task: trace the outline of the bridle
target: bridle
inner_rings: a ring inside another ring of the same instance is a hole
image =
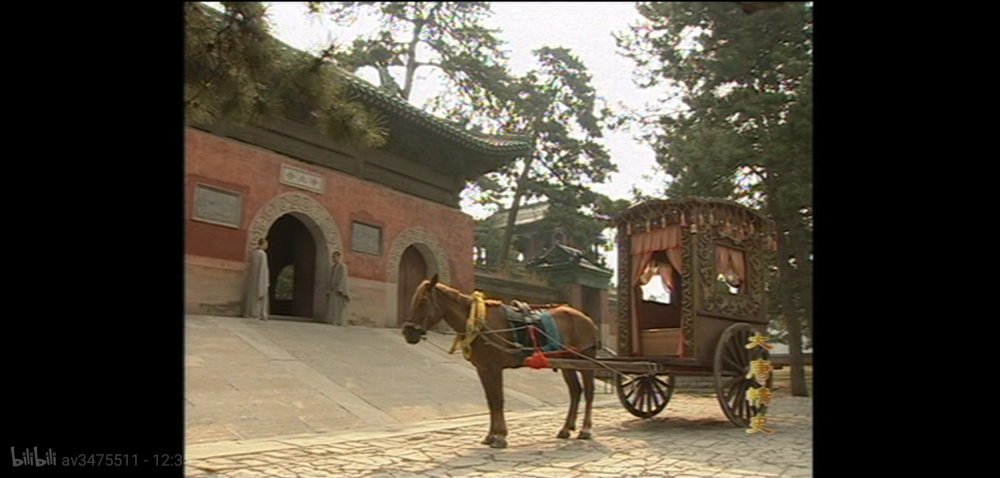
[[[428,323],[431,318],[438,317],[442,311],[435,294],[436,287],[426,287],[423,292],[421,299],[426,301],[427,303],[426,307],[429,309],[429,313],[424,313],[422,318],[419,324],[415,324],[412,320],[406,324],[419,330],[421,336],[425,336],[427,331],[429,330]],[[418,310],[419,308],[419,301],[418,299]]]

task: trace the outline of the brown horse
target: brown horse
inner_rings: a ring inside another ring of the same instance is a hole
[[[490,429],[482,443],[497,448],[506,448],[507,427],[504,416],[503,369],[524,367],[524,357],[509,346],[515,339],[501,310],[499,301],[486,300],[485,326],[472,342],[470,360],[477,370],[484,389],[490,412]],[[437,274],[432,279],[423,281],[417,288],[412,299],[411,315],[403,327],[403,334],[408,344],[417,344],[427,331],[443,320],[458,333],[464,333],[474,299],[438,282]],[[547,310],[558,329],[563,347],[571,347],[583,355],[594,358],[597,347],[597,328],[589,317],[576,309],[566,306],[556,306]],[[563,370],[562,374],[570,391],[570,404],[565,424],[556,437],[567,439],[575,428],[581,390],[585,398],[585,413],[578,439],[591,439],[591,416],[594,391],[594,371]],[[576,374],[582,375],[583,383],[582,388]]]

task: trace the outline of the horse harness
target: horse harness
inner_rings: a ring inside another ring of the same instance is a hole
[[[449,354],[461,348],[466,359],[470,359],[470,345],[478,338],[482,338],[485,343],[509,354],[520,354],[524,356],[541,351],[547,354],[558,354],[564,352],[576,353],[597,345],[591,344],[576,351],[564,348],[557,328],[548,313],[543,311],[562,304],[531,305],[515,300],[510,305],[500,304],[499,306],[510,327],[506,329],[496,330],[490,328],[486,322],[486,309],[482,293],[477,291],[473,295],[465,333],[458,333]],[[440,315],[441,310],[435,293],[425,294],[431,310],[424,318],[421,325],[425,331],[428,318]],[[514,342],[499,336],[499,332],[513,331]],[[506,346],[498,343],[491,339],[491,335],[506,343]],[[538,335],[542,336],[544,344],[539,344]]]
[[[560,334],[548,312],[538,310],[540,307],[532,307],[522,302],[514,300],[510,306],[501,305],[501,311],[514,333],[515,338],[514,342],[520,345],[521,350],[533,350],[537,348],[544,352],[552,352],[558,350],[561,344]],[[535,333],[539,328],[544,332],[540,337]]]
[[[500,330],[493,330],[483,321],[477,333],[487,344],[510,354],[519,354],[526,357],[534,352],[542,352],[552,355],[575,351],[564,347],[559,331],[551,317],[545,310],[557,307],[562,304],[530,305],[520,301],[514,300],[508,305],[500,304],[499,307],[510,327]],[[508,331],[514,333],[513,341],[501,337],[498,333]],[[491,335],[506,343],[506,346],[498,343],[491,339]],[[595,346],[592,344],[582,350]]]

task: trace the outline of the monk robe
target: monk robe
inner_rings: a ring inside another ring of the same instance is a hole
[[[330,286],[327,293],[327,323],[338,325],[344,325],[343,315],[345,307],[350,300],[348,282],[348,269],[342,260],[333,265],[331,271]]]
[[[262,320],[267,320],[269,308],[268,296],[269,288],[269,274],[268,261],[266,252],[260,249],[257,249],[252,252],[247,277],[247,291],[245,313],[245,317],[258,318]]]

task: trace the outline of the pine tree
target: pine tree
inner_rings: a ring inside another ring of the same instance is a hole
[[[341,71],[331,64],[332,50],[319,57],[313,57],[283,45],[271,35],[265,7],[259,2],[222,2],[225,12],[218,12],[200,3],[190,2],[184,4],[185,12],[185,123],[191,125],[207,125],[218,121],[259,125],[291,116],[315,126],[335,141],[363,148],[385,145],[387,134],[382,117],[366,110],[361,104],[351,100],[346,93]]]
[[[747,14],[738,3],[683,2],[641,3],[637,7],[644,20],[617,39],[625,54],[634,60],[644,76],[644,87],[663,85],[676,89],[685,106],[677,111],[665,112],[646,124],[659,130],[653,139],[658,161],[674,179],[666,193],[679,196],[695,195],[730,198],[764,210],[778,228],[777,281],[770,284],[777,301],[771,301],[773,316],[783,320],[780,328],[787,329],[792,366],[792,393],[797,396],[807,396],[801,352],[802,325],[812,337],[812,132],[813,24],[811,3],[781,2]]]

